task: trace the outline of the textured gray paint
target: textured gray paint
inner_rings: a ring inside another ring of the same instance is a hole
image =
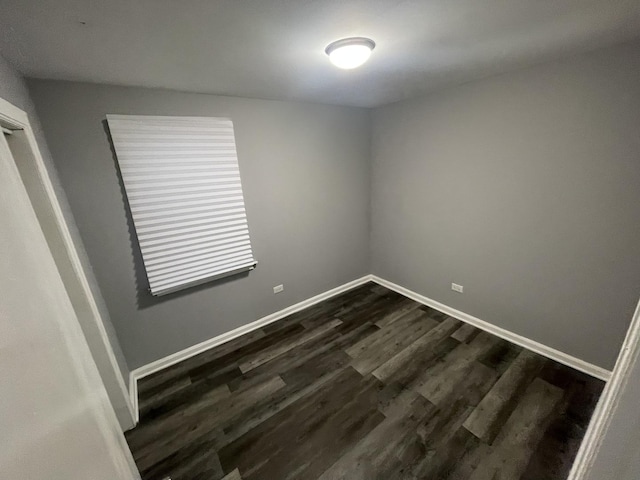
[[[633,43],[437,92],[427,97],[379,108],[373,113],[372,192],[372,272],[439,301],[564,352],[606,368],[612,368],[640,291],[640,44]],[[465,286],[464,295],[449,290],[452,281]]]
[[[86,276],[100,312],[111,348],[116,358],[124,384],[128,387],[129,370],[114,329],[109,318],[109,314],[94,276],[66,197],[53,164],[43,132],[25,82],[21,76],[0,56],[0,97],[26,112],[53,185],[59,203]],[[87,307],[85,298],[75,297],[73,292],[77,290],[72,287],[69,291],[73,305],[113,405],[123,428],[131,427],[132,420],[127,407],[128,399],[122,396],[116,376],[104,348],[103,340],[95,324],[85,314]],[[74,274],[64,276],[64,272],[72,272],[73,269],[66,255],[56,254],[63,251],[65,247],[59,244],[59,238],[55,235],[46,235],[58,267],[67,282],[75,278]],[[51,221],[51,215],[41,210],[40,205],[46,204],[46,199],[32,197],[40,190],[37,185],[29,189],[34,208],[44,229],[58,229]],[[23,177],[27,184],[35,176]],[[24,166],[18,163],[22,173]]]
[[[129,365],[135,368],[225,332],[368,273],[369,189],[369,111],[354,108],[212,96],[158,90],[48,81],[31,81],[29,85],[61,179]],[[155,299],[147,293],[137,244],[133,243],[115,163],[103,122],[106,114],[200,115],[229,117],[234,121],[239,159],[253,248],[260,265],[252,273]],[[282,282],[286,288],[282,294],[274,295],[271,287]]]
[[[26,112],[31,103],[26,84],[20,74],[0,55],[0,97],[8,101]]]

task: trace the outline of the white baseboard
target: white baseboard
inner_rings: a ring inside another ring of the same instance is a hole
[[[409,298],[513,343],[565,365],[605,381],[609,380],[612,372],[532,340],[453,308],[374,275],[367,275],[353,281],[349,282],[240,327],[133,370],[130,374],[130,386],[129,391],[137,422],[139,418],[137,381],[156,372],[206,351],[252,331],[267,325],[365,283],[372,281]]]
[[[371,275],[372,281],[411,299],[440,311],[448,315],[515,344],[565,365],[607,382],[611,377],[610,371],[552,348],[525,337],[453,308],[377,276]]]
[[[134,374],[135,370],[130,372],[129,377],[129,391],[130,403],[132,406],[134,414],[134,425],[130,428],[132,429],[136,427],[139,421],[139,411],[138,398],[137,379]]]
[[[136,425],[139,420],[137,381],[156,372],[178,363],[245,334],[274,322],[358,286],[371,281],[371,275],[366,275],[362,277],[317,295],[259,319],[255,321],[190,347],[138,368],[130,372],[130,386],[129,391],[132,404],[134,408]]]

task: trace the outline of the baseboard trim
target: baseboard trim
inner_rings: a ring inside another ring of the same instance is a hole
[[[349,290],[373,280],[371,275],[366,275],[362,277],[302,301],[230,331],[165,357],[131,371],[130,374],[129,391],[135,414],[135,422],[138,423],[139,419],[138,396],[137,381],[143,378],[168,367],[204,352],[238,337],[262,327]]]
[[[133,370],[130,374],[129,391],[135,415],[136,425],[139,420],[138,395],[137,383],[140,379],[220,345],[245,334],[274,322],[351,289],[366,283],[372,281],[422,304],[426,305],[464,322],[553,360],[604,381],[609,381],[612,373],[608,370],[592,364],[495,325],[415,292],[399,285],[374,275],[366,275],[362,277],[317,295],[230,331]]]
[[[455,318],[508,341],[594,377],[609,382],[612,372],[603,368],[590,363],[525,337],[505,329],[444,304],[372,274],[370,280],[376,283],[418,302],[433,308]]]
[[[134,371],[130,371],[129,378],[129,389],[130,403],[133,409],[134,424],[129,430],[135,428],[139,422],[139,410],[138,399],[137,378]]]

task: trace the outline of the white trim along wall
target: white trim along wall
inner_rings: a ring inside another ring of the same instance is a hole
[[[371,280],[387,288],[448,315],[529,350],[602,380],[608,381],[611,375],[610,371],[577,358],[505,329],[429,298],[382,278],[372,275]]]
[[[133,370],[130,375],[130,388],[131,402],[136,413],[136,424],[139,419],[138,404],[137,381],[156,372],[190,358],[233,339],[281,319],[313,305],[363,284],[372,281],[411,299],[440,311],[450,316],[565,365],[605,381],[611,377],[610,371],[524,337],[441,303],[374,275],[366,275],[286,308],[228,332]]]
[[[354,280],[295,304],[230,331],[148,364],[131,371],[130,378],[130,388],[131,402],[134,406],[136,414],[136,424],[139,419],[137,381],[156,372],[185,360],[238,337],[277,321],[283,318],[370,281],[372,276],[367,275],[358,279]]]

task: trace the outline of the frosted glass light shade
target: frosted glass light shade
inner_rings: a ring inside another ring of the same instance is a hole
[[[336,66],[343,69],[351,69],[359,67],[368,60],[376,44],[368,38],[356,37],[354,38],[348,38],[339,40],[330,44],[325,51],[329,57],[331,62]]]

